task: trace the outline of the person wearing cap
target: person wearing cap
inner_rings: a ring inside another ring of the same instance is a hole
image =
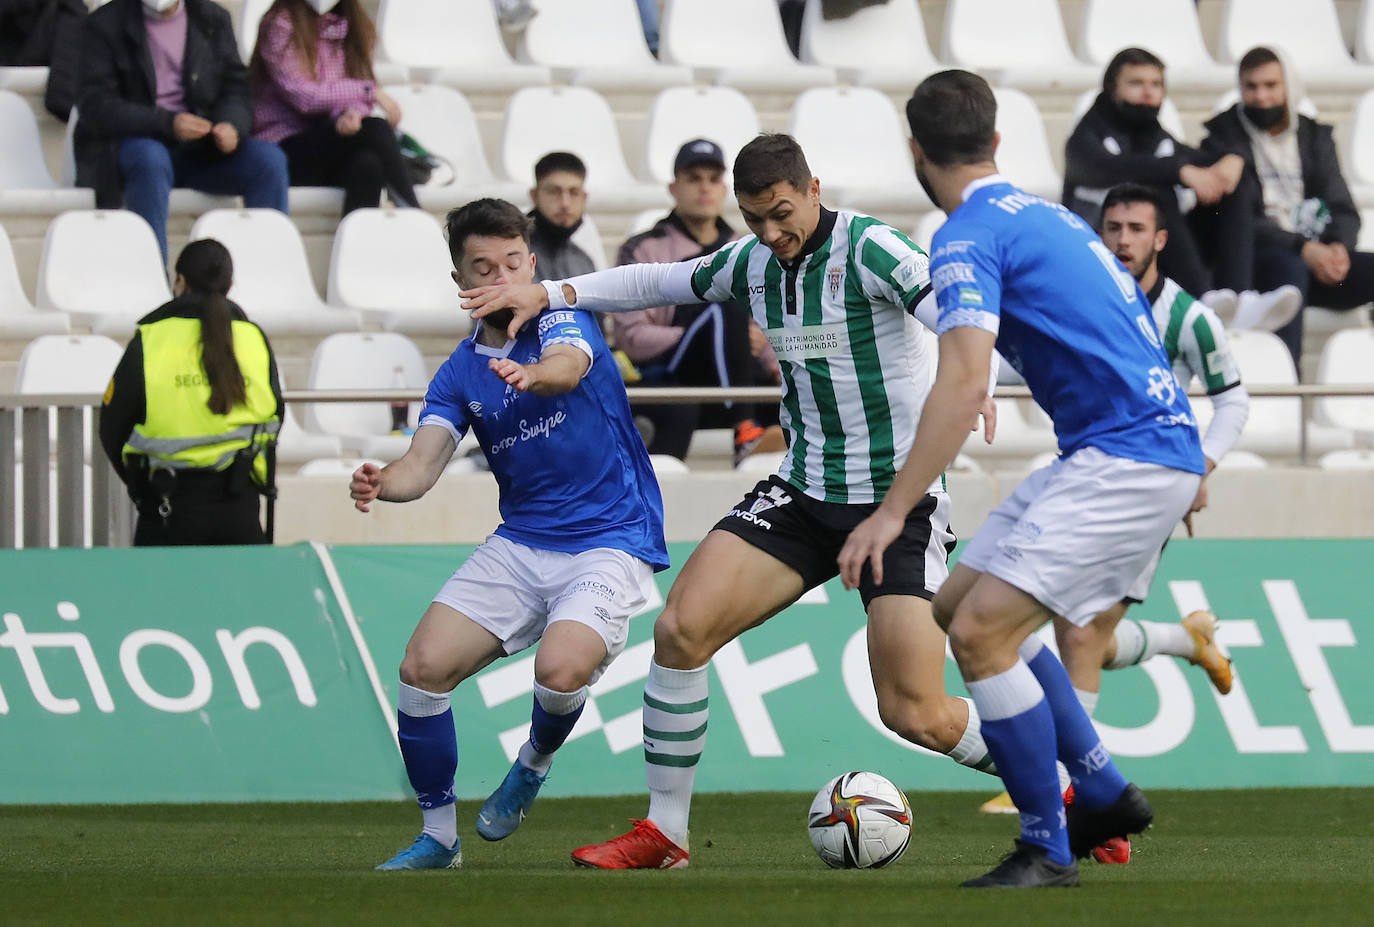
[[[742,386],[778,384],[779,364],[762,332],[744,309],[732,302],[657,307],[612,315],[614,342],[638,368],[647,385]],[[712,253],[739,235],[721,216],[726,193],[724,152],[716,142],[698,138],[685,143],[675,156],[673,181],[667,186],[676,206],[649,230],[626,240],[618,253],[617,264],[678,262]],[[641,406],[635,411],[653,424],[647,441],[650,452],[685,458],[695,428],[711,424],[715,408],[690,405]],[[734,403],[725,409],[726,423],[734,428],[736,464],[751,452],[785,449],[775,404]]]

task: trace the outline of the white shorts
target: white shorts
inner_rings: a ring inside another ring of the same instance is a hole
[[[1199,488],[1201,476],[1189,472],[1115,457],[1089,446],[1032,473],[990,515],[960,556],[959,563],[1002,579],[1029,594],[1054,613],[1081,627],[1123,598],[1159,554],[1162,544],[1188,509]]]
[[[589,682],[595,682],[626,645],[629,618],[645,605],[653,571],[649,564],[618,549],[598,548],[576,554],[533,548],[494,534],[487,538],[445,584],[433,600],[456,610],[500,639],[508,656],[536,644],[551,623],[566,620],[580,622],[600,634],[608,652]]]
[[[1162,558],[1163,548],[1161,547],[1152,557],[1142,572],[1131,585],[1124,598],[1132,604],[1139,604],[1144,602],[1148,595]]]

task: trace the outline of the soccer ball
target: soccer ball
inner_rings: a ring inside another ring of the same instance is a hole
[[[911,834],[912,811],[905,795],[886,778],[873,772],[855,771],[839,776],[827,783],[817,794],[811,805],[808,816],[808,832],[817,854],[830,868],[881,868],[899,859],[907,848]]]

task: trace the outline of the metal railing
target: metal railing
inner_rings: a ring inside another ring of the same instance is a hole
[[[100,394],[0,394],[0,549],[27,547],[84,547],[88,519],[91,546],[128,546],[132,537],[134,509],[125,489],[106,458],[99,440]],[[778,401],[779,389],[772,387],[631,387],[626,390],[632,403],[672,404]],[[1308,429],[1311,401],[1318,398],[1374,397],[1374,386],[1365,384],[1301,385],[1246,385],[1252,398],[1299,398],[1302,402],[1298,460],[1308,463]],[[425,396],[422,390],[392,389],[384,390],[286,390],[283,397],[288,404],[348,402],[417,402]],[[997,398],[1030,399],[1026,387],[997,387]],[[89,504],[85,491],[85,463],[88,452],[91,477]],[[1193,390],[1189,397],[1205,396],[1205,392]],[[53,532],[54,501],[57,527]],[[16,524],[22,502],[22,521]]]

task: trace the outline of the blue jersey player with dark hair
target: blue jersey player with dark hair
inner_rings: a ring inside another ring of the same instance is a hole
[[[629,618],[644,606],[652,573],[668,566],[661,497],[645,448],[633,422],[621,377],[594,319],[579,310],[548,313],[507,340],[507,318],[486,319],[453,353],[430,383],[416,433],[404,457],[382,468],[366,463],[353,474],[349,493],[364,513],[374,501],[403,502],[417,499],[433,486],[469,428],[478,440],[499,486],[502,523],[444,585],[417,624],[400,667],[398,730],[403,759],[423,815],[423,830],[411,846],[376,868],[385,870],[455,868],[462,862],[454,805],[457,744],[449,692],[494,660],[539,644],[534,663],[534,698],[530,735],[504,780],[478,812],[477,832],[488,841],[508,837],[522,822],[546,777],[556,751],[574,729],[591,685],[626,645]],[[447,227],[456,280],[461,288],[533,280],[534,260],[529,249],[529,220],[510,203],[485,198],[449,213]]]
[[[912,451],[878,511],[852,532],[839,558],[842,578],[852,587],[867,561],[879,573],[884,551],[929,483],[957,455],[984,398],[993,347],[1022,374],[1036,400],[1054,422],[1061,456],[1030,476],[988,517],[932,603],[980,714],[988,749],[1020,814],[1021,832],[1014,852],[989,873],[964,883],[969,888],[1078,885],[1076,860],[1110,838],[1141,832],[1152,820],[1151,806],[1139,788],[1126,782],[1103,746],[1060,661],[1031,633],[1057,614],[1080,627],[1123,597],[1194,500],[1205,468],[1196,423],[1160,342],[1148,302],[1137,283],[1084,222],[1062,206],[1024,193],[996,173],[995,97],[983,79],[965,71],[945,71],[923,81],[907,104],[917,175],[929,194],[950,216],[933,241],[931,277],[939,308],[940,354],[937,377],[920,419]],[[1068,767],[1076,796],[1066,815],[1055,768],[1056,758]]]

